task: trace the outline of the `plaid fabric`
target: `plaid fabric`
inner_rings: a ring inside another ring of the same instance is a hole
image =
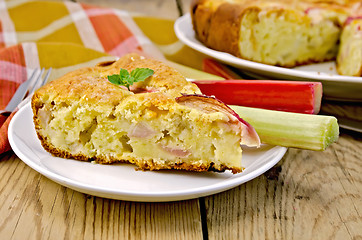
[[[19,85],[27,79],[35,68],[53,68],[50,80],[58,77],[71,70],[84,66],[91,66],[101,61],[115,58],[131,52],[138,52],[154,58],[172,60],[171,64],[188,77],[196,78],[209,77],[201,72],[175,63],[176,62],[200,69],[203,56],[199,55],[179,42],[173,31],[173,21],[139,16],[132,16],[124,11],[87,5],[71,2],[50,2],[42,1],[0,0],[0,109],[4,109]],[[7,130],[11,117],[0,116],[0,154],[10,149],[7,137]]]

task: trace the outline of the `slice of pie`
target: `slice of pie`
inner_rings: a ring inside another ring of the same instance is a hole
[[[234,173],[242,172],[241,159],[242,150],[239,144],[245,144],[251,146],[259,146],[260,140],[254,129],[227,106],[214,98],[202,95],[197,86],[185,80],[183,76],[175,70],[158,61],[145,58],[136,54],[129,54],[114,62],[101,63],[92,68],[84,68],[71,72],[60,78],[49,83],[37,91],[32,98],[32,106],[36,131],[43,147],[55,156],[107,164],[117,162],[128,162],[136,165],[141,169],[157,170],[162,169],[180,169],[194,171],[205,171],[209,170],[220,171],[230,170]],[[155,73],[144,81],[135,83],[130,87],[130,91],[124,87],[116,85],[108,81],[107,76],[119,73],[121,68],[130,71],[137,68],[151,68]]]

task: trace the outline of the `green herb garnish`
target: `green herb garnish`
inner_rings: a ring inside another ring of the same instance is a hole
[[[121,85],[126,86],[130,91],[130,86],[134,84],[132,83],[143,81],[149,77],[153,75],[154,71],[152,69],[146,68],[137,68],[133,70],[132,70],[130,74],[126,69],[120,69],[120,74],[116,74],[108,76],[107,77],[110,82],[117,85]]]

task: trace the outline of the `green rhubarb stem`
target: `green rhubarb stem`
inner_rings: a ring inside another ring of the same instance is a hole
[[[260,138],[262,143],[281,146],[323,151],[331,144],[337,140],[339,135],[339,127],[336,118],[331,116],[315,115],[294,113],[278,111],[236,106],[232,105],[231,108],[242,118],[248,122],[254,127]]]

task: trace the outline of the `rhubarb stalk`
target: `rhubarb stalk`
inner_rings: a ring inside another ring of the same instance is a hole
[[[241,76],[226,66],[212,59],[204,59],[202,63],[202,70],[205,72],[215,75],[219,76],[225,79],[241,79]]]
[[[233,110],[254,127],[260,138],[262,143],[281,146],[323,151],[331,144],[337,140],[339,135],[339,127],[336,118],[331,116],[315,115],[293,113],[261,109],[237,106],[230,106]]]
[[[244,106],[283,111],[313,114],[317,114],[320,110],[322,95],[322,84],[319,82],[282,81],[272,80],[231,80],[217,81],[199,80],[194,82],[199,87],[203,94],[208,95],[212,95],[227,104]]]

